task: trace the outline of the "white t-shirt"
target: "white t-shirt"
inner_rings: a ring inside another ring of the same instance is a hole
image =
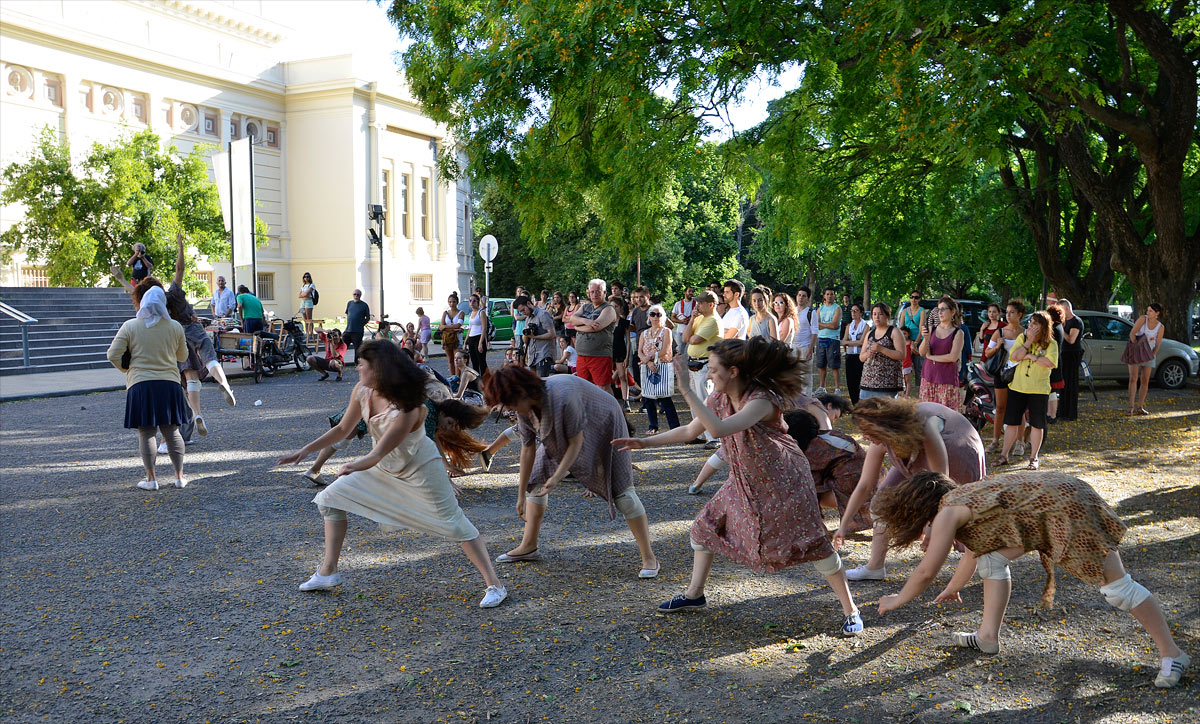
[[[677,301],[672,310],[672,321],[678,321],[675,317],[690,317],[693,315],[695,304],[695,299],[690,300],[681,300]]]
[[[815,308],[810,308],[797,310],[798,321],[793,343],[793,347],[797,349],[806,349],[812,345],[812,337],[817,333],[819,322],[819,316]]]
[[[724,330],[731,329],[737,330],[734,338],[743,340],[747,339],[750,321],[749,316],[745,307],[738,305],[730,308],[725,315],[721,317],[720,324],[722,331],[722,336],[727,337]]]
[[[567,357],[567,365],[572,368],[577,367],[577,353],[575,347],[572,345],[568,345],[565,350]]]

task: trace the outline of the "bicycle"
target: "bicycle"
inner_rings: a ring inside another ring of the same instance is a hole
[[[257,352],[254,356],[254,373],[256,383],[264,376],[272,376],[283,366],[289,363],[294,364],[300,373],[310,368],[307,359],[311,352],[303,338],[304,334],[302,325],[298,318],[294,317],[283,324],[283,330],[286,334],[282,346],[278,343],[279,335],[264,331],[256,332],[255,336],[259,339]]]

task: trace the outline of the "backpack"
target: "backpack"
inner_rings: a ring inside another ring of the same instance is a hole
[[[315,307],[319,302],[319,293],[317,289],[314,284],[311,289],[311,300],[314,306]]]

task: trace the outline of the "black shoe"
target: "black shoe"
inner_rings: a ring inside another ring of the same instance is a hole
[[[328,379],[329,375],[326,373],[322,373],[320,377],[319,376],[318,381],[323,381]]]
[[[485,471],[490,472],[490,468],[493,460],[493,455],[485,451],[481,451],[479,454],[484,470]]]
[[[703,444],[706,442],[704,438],[697,438],[692,440],[687,441],[687,445],[699,444]]]
[[[656,610],[660,614],[681,612],[682,611],[702,609],[707,606],[706,597],[703,595],[696,599],[690,599],[681,593],[670,600],[659,605]]]

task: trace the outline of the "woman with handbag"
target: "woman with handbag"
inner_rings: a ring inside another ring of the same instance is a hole
[[[662,322],[665,316],[663,305],[655,304],[650,307],[647,314],[650,326],[641,336],[638,353],[642,371],[642,397],[649,424],[648,435],[659,434],[657,409],[660,405],[671,430],[680,425],[672,397],[674,393],[674,376],[671,361],[673,357],[671,334]]]
[[[1051,388],[1050,378],[1051,370],[1058,365],[1059,347],[1053,336],[1051,319],[1044,311],[1037,311],[1030,317],[1028,329],[1015,340],[1008,360],[1016,364],[1009,384],[1007,404],[1004,417],[1005,429],[1004,447],[997,465],[1002,466],[1008,464],[1010,451],[1018,437],[1026,410],[1029,414],[1030,436],[1030,454],[1028,470],[1037,470],[1039,466],[1038,456],[1045,432]]]
[[[1122,355],[1122,361],[1127,364],[1129,375],[1129,408],[1128,415],[1148,415],[1149,411],[1144,406],[1150,377],[1156,365],[1156,354],[1165,334],[1165,326],[1160,322],[1163,309],[1160,303],[1154,302],[1148,305],[1146,313],[1137,320],[1129,334],[1130,341]]]
[[[1006,306],[1006,325],[993,334],[990,345],[984,350],[985,369],[993,378],[996,406],[993,427],[993,440],[986,451],[995,452],[1002,448],[1001,437],[1003,428],[1008,397],[1008,380],[1012,378],[1011,371],[1016,368],[1016,363],[1009,360],[1009,354],[1018,336],[1022,334],[1021,320],[1025,312],[1024,304],[1018,299],[1012,299]],[[1023,441],[1016,454],[1024,454]]]

